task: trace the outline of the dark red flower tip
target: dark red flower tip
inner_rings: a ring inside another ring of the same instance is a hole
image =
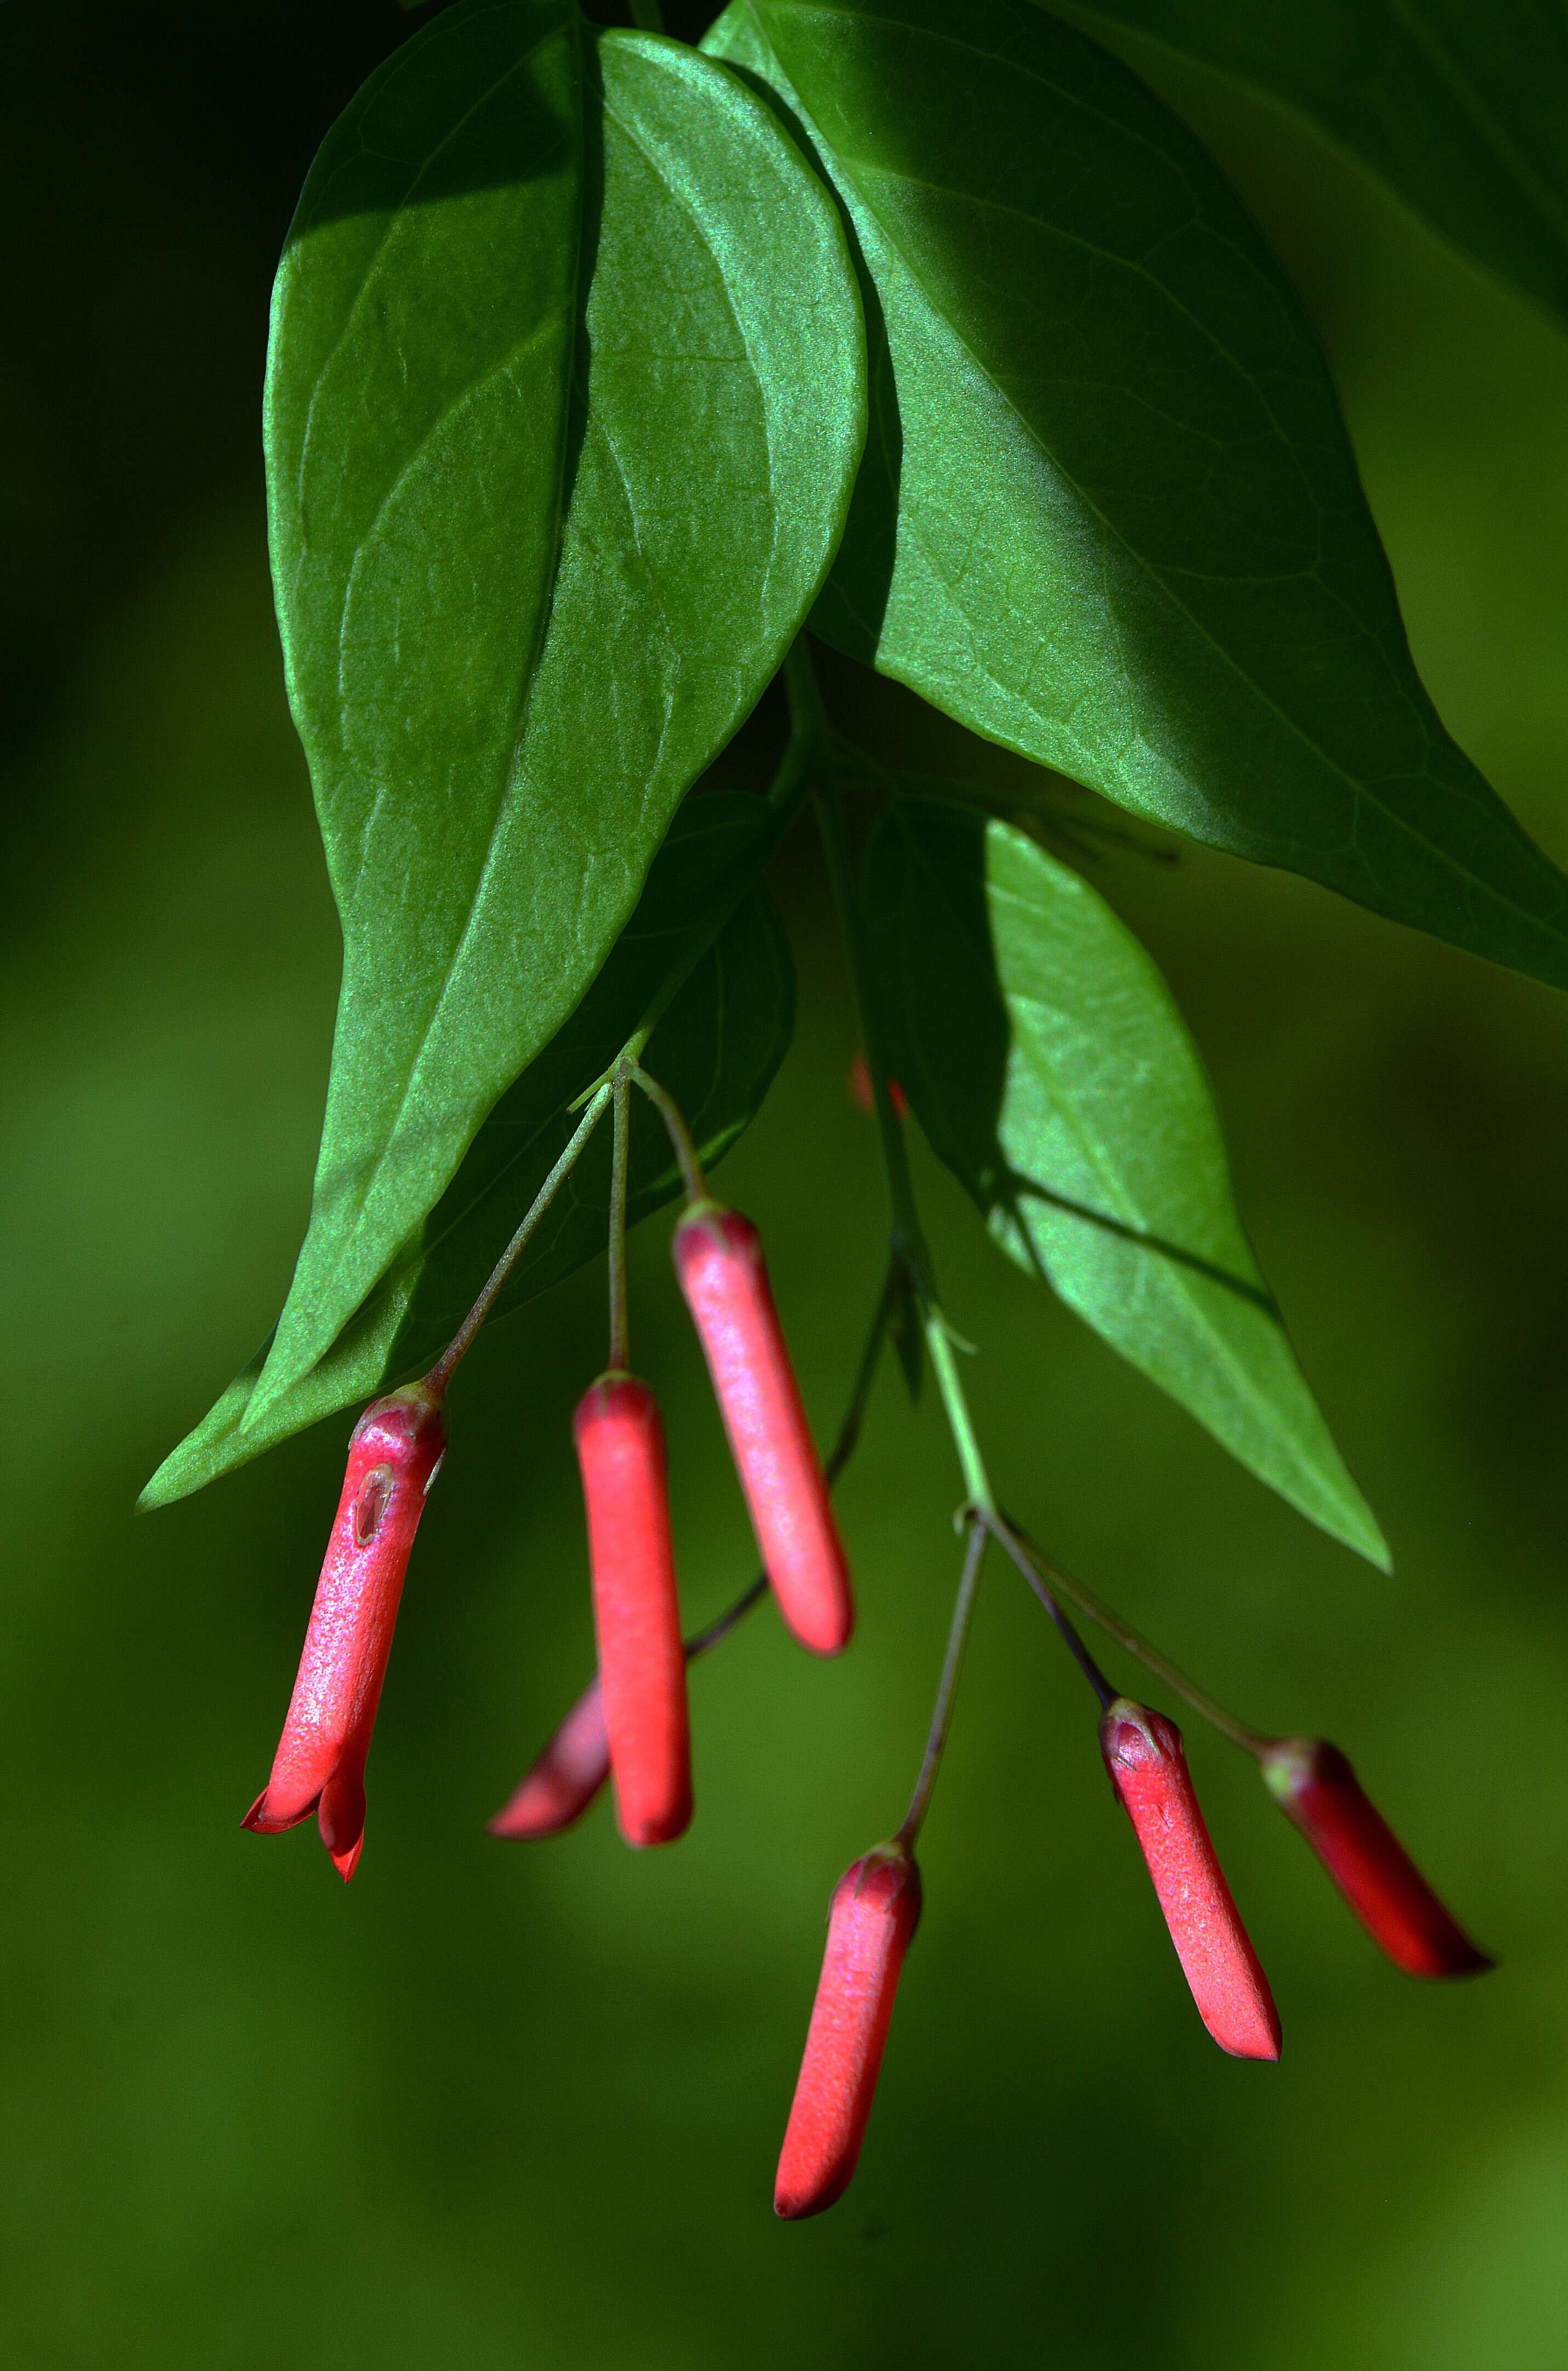
[[[1307,1839],[1352,1910],[1389,1958],[1404,1972],[1418,1978],[1445,1979],[1482,1973],[1496,1964],[1470,1940],[1422,1876],[1358,1782],[1348,1760],[1337,1747],[1317,1739],[1291,1738],[1273,1741],[1260,1758],[1265,1781],[1276,1800]]]
[[[801,2219],[823,2212],[840,2197],[852,2180],[870,2111],[905,1955],[917,1928],[921,1908],[921,1879],[912,1852],[894,1843],[878,1846],[853,1863],[837,1883],[830,1907],[826,1948],[776,2180],[775,2212],[784,2219]]]
[[[685,1832],[693,1815],[686,1668],[667,1498],[665,1446],[658,1408],[648,1384],[626,1373],[610,1373],[594,1382],[577,1407],[574,1427],[588,1524],[604,1719],[621,1832],[628,1843],[640,1848],[674,1841]]]
[[[1281,2029],[1269,1986],[1218,1863],[1188,1771],[1181,1732],[1164,1717],[1124,1697],[1111,1704],[1101,1723],[1101,1745],[1114,1789],[1131,1820],[1180,1961],[1204,2024],[1221,2049],[1239,2057],[1273,2061],[1280,2057]]]
[[[490,1833],[505,1839],[534,1840],[559,1833],[575,1822],[588,1809],[609,1778],[611,1763],[600,1681],[598,1674],[559,1725],[545,1747],[502,1810],[487,1823]]]
[[[874,1089],[864,1051],[858,1051],[850,1067],[847,1081],[850,1097],[860,1110],[869,1116],[875,1110]],[[907,1118],[909,1106],[905,1093],[897,1079],[890,1076],[888,1081],[889,1099],[896,1117],[901,1121]]]
[[[692,1204],[674,1231],[674,1254],[677,1275],[698,1331],[766,1570],[786,1625],[804,1647],[822,1655],[836,1655],[849,1643],[854,1617],[847,1566],[776,1310],[756,1230],[741,1215],[710,1202]]]
[[[362,1417],[352,1436],[343,1488],[321,1571],[294,1688],[268,1784],[241,1823],[257,1833],[279,1833],[316,1812],[324,1844],[345,1882],[355,1873],[363,1841],[365,1803],[363,1782],[407,1567],[426,1496],[445,1452],[445,1435],[439,1398],[421,1383],[377,1400]]]

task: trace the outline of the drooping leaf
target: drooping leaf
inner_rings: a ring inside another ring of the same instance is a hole
[[[1145,35],[1277,97],[1343,144],[1459,251],[1564,318],[1568,311],[1568,14],[1551,0],[1078,0],[1078,12]]]
[[[577,1118],[568,1107],[618,1054],[681,953],[686,931],[771,845],[763,803],[737,792],[688,801],[654,862],[634,916],[583,1002],[547,1051],[490,1112],[441,1203],[317,1365],[247,1428],[266,1345],[150,1481],[140,1503],[152,1509],[186,1495],[322,1417],[426,1371],[451,1338],[566,1143]],[[643,1061],[681,1104],[705,1164],[716,1164],[756,1112],[788,1046],[793,1022],[793,977],[787,943],[771,901],[753,878],[731,919],[670,1004],[651,1038]],[[515,1266],[489,1321],[520,1307],[605,1250],[609,1195],[607,1122],[591,1142]],[[673,1199],[681,1186],[668,1138],[652,1107],[638,1097],[631,1112],[628,1215],[633,1224]]]
[[[952,807],[914,799],[895,806],[872,834],[862,883],[866,921],[883,989],[891,1059],[928,1140],[974,1198],[1000,1245],[1196,1417],[1239,1460],[1324,1529],[1381,1565],[1388,1555],[1376,1521],[1340,1459],[1300,1371],[1234,1208],[1219,1124],[1198,1057],[1156,966],[1090,885],[1015,828]]]
[[[1281,270],[1213,161],[1163,105],[1099,46],[1021,0],[733,0],[709,42],[768,86],[811,139],[847,207],[881,315],[871,365],[871,437],[840,557],[813,624],[979,733],[1093,786],[1131,811],[1255,861],[1299,871],[1381,912],[1558,985],[1568,985],[1568,885],[1445,733],[1418,679],[1319,346]]]
[[[445,1188],[484,1115],[571,1014],[614,943],[679,799],[749,711],[813,600],[838,537],[863,432],[863,326],[834,205],[767,109],[723,69],[657,36],[586,33],[564,0],[456,0],[372,77],[329,136],[307,180],[275,295],[266,428],[273,563],[293,707],[308,754],[346,947],[342,993],[310,1229],[249,1422],[314,1365]]]

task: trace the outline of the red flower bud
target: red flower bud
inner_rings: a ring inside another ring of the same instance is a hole
[[[854,1619],[847,1564],[772,1297],[756,1231],[744,1217],[710,1202],[694,1203],[675,1229],[673,1252],[681,1285],[699,1334],[764,1563],[785,1622],[802,1645],[822,1655],[836,1655],[848,1644]]]
[[[317,1810],[322,1840],[345,1882],[354,1872],[362,1845],[365,1804],[363,1782],[406,1570],[427,1492],[444,1454],[445,1436],[439,1400],[417,1383],[377,1401],[363,1415],[352,1437],[344,1485],[315,1598],[296,1681],[268,1785],[242,1822],[257,1833],[280,1833]]]
[[[1181,1733],[1170,1720],[1124,1697],[1108,1707],[1100,1725],[1101,1748],[1115,1791],[1133,1824],[1177,1954],[1203,2021],[1218,2045],[1231,2055],[1274,2061],[1280,2055],[1281,2031],[1270,1989],[1221,1870],[1188,1772]]]
[[[870,1116],[875,1109],[874,1091],[868,1064],[863,1050],[856,1053],[851,1065],[847,1081],[850,1097],[862,1112]],[[908,1101],[897,1079],[890,1076],[888,1081],[889,1098],[895,1116],[902,1122],[908,1115]]]
[[[775,2211],[781,2218],[801,2219],[822,2212],[839,2199],[852,2179],[871,2107],[905,1954],[917,1928],[921,1908],[921,1880],[911,1852],[900,1844],[881,1845],[854,1863],[839,1880],[832,1900],[824,1956],[776,2180]]]
[[[1389,1959],[1405,1972],[1416,1977],[1448,1978],[1483,1972],[1495,1964],[1469,1940],[1421,1875],[1358,1783],[1348,1760],[1336,1747],[1320,1741],[1295,1738],[1273,1741],[1260,1758],[1269,1790],[1313,1848],[1348,1904]]]
[[[648,1384],[624,1372],[601,1376],[577,1407],[574,1428],[587,1513],[604,1717],[622,1834],[639,1848],[674,1840],[686,1830],[692,1812],[686,1668],[667,1499],[665,1444],[657,1406]]]
[[[598,1674],[563,1719],[502,1809],[487,1823],[490,1834],[509,1839],[534,1840],[559,1833],[582,1816],[610,1775],[610,1751]]]

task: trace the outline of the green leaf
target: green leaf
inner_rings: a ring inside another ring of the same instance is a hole
[[[1558,985],[1568,985],[1568,886],[1445,733],[1417,677],[1321,354],[1284,274],[1212,160],[1164,106],[1099,47],[1022,0],[734,0],[709,41],[770,85],[810,137],[847,205],[882,318],[873,335],[871,436],[840,560],[813,624],[974,729],[1198,840],[1316,878],[1370,908]]]
[[[863,325],[836,209],[769,110],[724,70],[657,36],[605,34],[590,50],[575,10],[558,0],[458,0],[372,77],[329,136],[308,179],[276,288],[266,424],[273,564],[293,708],[308,754],[345,943],[343,986],[310,1230],[249,1422],[309,1371],[446,1187],[483,1116],[572,1012],[622,928],[677,803],[752,708],[813,598],[839,535],[863,433]]]
[[[143,1508],[159,1507],[193,1491],[317,1420],[426,1371],[451,1338],[576,1125],[569,1105],[615,1058],[680,955],[686,931],[773,843],[763,802],[732,792],[688,800],[654,862],[634,917],[582,1006],[546,1053],[494,1107],[438,1208],[318,1364],[246,1427],[265,1355],[264,1345],[202,1422],[159,1468],[143,1495]],[[734,913],[674,998],[651,1039],[644,1063],[682,1105],[706,1167],[717,1163],[755,1114],[788,1047],[793,1022],[793,973],[777,910],[753,878]],[[605,1249],[609,1199],[608,1125],[599,1129],[513,1268],[490,1321],[532,1300]],[[628,1212],[633,1223],[674,1199],[681,1185],[665,1130],[649,1104],[633,1101]]]
[[[1000,1245],[1200,1421],[1239,1460],[1323,1529],[1384,1567],[1389,1556],[1377,1523],[1341,1461],[1302,1375],[1235,1210],[1219,1124],[1198,1057],[1156,966],[1092,888],[1017,830],[953,807],[917,799],[898,804],[875,830],[862,883],[867,928],[885,1001],[890,1060],[933,1148],[974,1197]]]
[[[1079,13],[1149,37],[1279,98],[1344,145],[1456,249],[1562,318],[1568,310],[1568,14],[1553,0],[1079,0]]]

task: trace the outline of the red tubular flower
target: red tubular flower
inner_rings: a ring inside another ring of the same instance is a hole
[[[396,1623],[404,1576],[427,1493],[445,1451],[445,1434],[438,1397],[417,1383],[377,1401],[363,1415],[352,1437],[344,1485],[315,1598],[298,1673],[268,1785],[242,1822],[253,1833],[278,1833],[317,1811],[322,1840],[345,1882],[352,1877],[362,1847],[365,1804],[363,1775]]]
[[[563,1718],[536,1761],[501,1810],[487,1823],[490,1834],[508,1839],[533,1840],[558,1833],[576,1822],[585,1812],[609,1777],[611,1764],[601,1685],[597,1673],[586,1691]]]
[[[837,2201],[852,2179],[872,2103],[904,1958],[917,1926],[921,1905],[921,1879],[908,1848],[895,1843],[879,1846],[852,1864],[840,1879],[832,1899],[824,1961],[776,2180],[775,2212],[788,2220],[819,2214]]]
[[[678,1278],[699,1334],[765,1566],[785,1622],[802,1645],[821,1655],[837,1654],[848,1644],[854,1619],[847,1564],[775,1307],[756,1231],[744,1217],[709,1201],[692,1205],[674,1231],[674,1254]]]
[[[1270,1989],[1221,1870],[1188,1772],[1181,1733],[1170,1720],[1124,1697],[1110,1705],[1101,1723],[1101,1748],[1114,1789],[1132,1822],[1171,1937],[1200,2016],[1212,2037],[1229,2055],[1274,2061],[1280,2057],[1281,2030]]]
[[[1391,1960],[1412,1976],[1438,1979],[1481,1973],[1495,1964],[1471,1943],[1433,1891],[1360,1786],[1347,1759],[1337,1748],[1321,1741],[1293,1738],[1273,1741],[1260,1757],[1265,1781],[1279,1804],[1307,1839],[1355,1914]]]
[[[656,1403],[647,1384],[627,1373],[609,1373],[594,1382],[577,1407],[574,1428],[588,1521],[604,1720],[615,1785],[618,1823],[627,1841],[638,1848],[672,1841],[684,1833],[693,1815],[686,1669],[668,1509],[664,1440]]]

